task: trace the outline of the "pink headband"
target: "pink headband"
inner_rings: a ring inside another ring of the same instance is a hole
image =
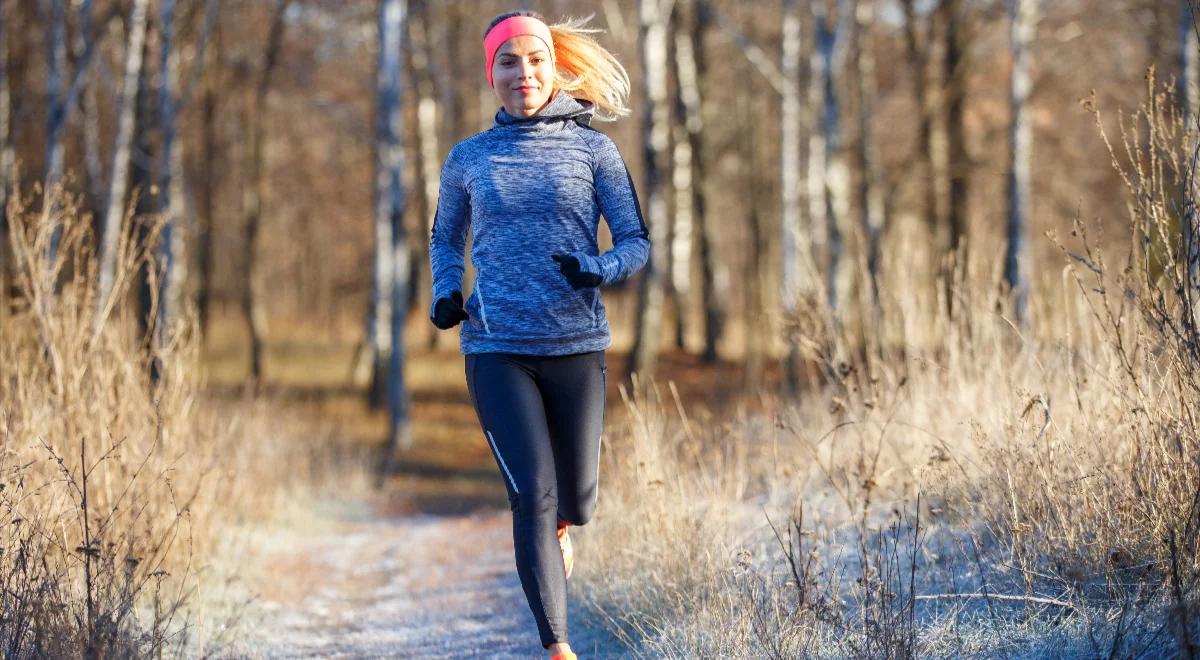
[[[486,36],[484,40],[484,46],[486,57],[486,72],[489,86],[493,86],[492,68],[496,52],[503,43],[516,36],[528,35],[536,37],[543,41],[549,49],[551,58],[554,57],[553,41],[549,27],[543,22],[535,18],[527,16],[513,16],[498,23]]]

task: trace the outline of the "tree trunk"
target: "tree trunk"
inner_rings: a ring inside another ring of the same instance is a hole
[[[200,223],[196,247],[197,252],[196,261],[198,266],[196,299],[198,319],[201,336],[206,338],[210,333],[214,262],[214,253],[212,246],[215,227],[216,195],[223,169],[217,166],[220,148],[217,132],[218,100],[223,84],[221,72],[221,32],[219,21],[214,27],[214,45],[205,52],[206,59],[204,91],[201,103],[201,150],[199,206]]]
[[[159,119],[158,97],[150,88],[150,75],[146,67],[142,66],[139,71],[133,102],[136,112],[133,149],[139,156],[131,160],[130,179],[136,202],[132,218],[135,223],[135,250],[152,256],[157,248],[155,241],[163,238],[155,230],[157,203],[151,190],[154,183],[155,145],[153,134]],[[158,330],[158,311],[161,304],[158,284],[164,274],[157,259],[138,259],[137,285],[139,312],[137,316],[144,350],[150,356],[149,375],[151,382],[158,382],[162,366],[157,358],[155,337]],[[142,62],[146,61],[153,49],[154,33],[148,29],[142,48]]]
[[[415,253],[409,275],[409,311],[428,309],[430,302],[427,297],[431,287],[427,285],[428,265],[428,241],[431,229],[430,224],[437,200],[440,177],[438,166],[438,117],[440,113],[434,81],[438,73],[432,63],[430,33],[429,9],[426,0],[417,0],[413,3],[409,23],[411,68],[417,99],[416,163],[417,225],[419,240],[412,242]],[[420,324],[420,328],[429,334],[437,331],[432,324]]]
[[[690,42],[682,31],[679,21],[681,12],[677,10],[672,16],[668,38],[668,62],[675,62],[676,93],[671,103],[672,121],[671,127],[672,195],[673,206],[670,244],[670,290],[674,312],[674,343],[677,350],[686,350],[689,301],[691,297],[690,276],[694,225],[693,204],[693,186],[698,184],[692,180],[692,152],[686,125],[687,117],[679,62],[682,56],[691,59]]]
[[[263,66],[256,91],[250,127],[250,160],[248,170],[249,185],[245,186],[243,192],[244,235],[243,250],[243,266],[245,277],[241,302],[243,316],[247,323],[250,345],[250,362],[249,381],[255,385],[261,382],[264,374],[263,359],[266,324],[265,312],[262,308],[258,280],[256,276],[257,242],[262,214],[262,201],[266,188],[264,171],[267,99],[272,76],[282,44],[284,28],[284,15],[291,0],[276,0]]]
[[[799,92],[801,82],[802,32],[799,0],[783,0],[781,71],[786,83],[781,98],[780,160],[782,201],[781,208],[781,252],[782,304],[785,315],[792,317],[799,313],[799,305],[804,291],[804,278],[813,274],[802,269],[802,260],[807,251],[801,225],[801,103]],[[785,335],[788,348],[784,366],[783,386],[788,394],[795,394],[799,389],[801,358],[797,334],[788,331]]]
[[[14,179],[13,170],[14,159],[11,138],[11,105],[8,50],[9,46],[8,38],[11,18],[10,11],[12,3],[8,0],[0,0],[0,328],[4,325],[7,308],[9,259],[7,254],[8,246],[8,215],[7,211],[10,182]]]
[[[880,356],[882,348],[882,315],[879,285],[880,238],[884,223],[883,197],[871,129],[876,91],[874,53],[870,43],[869,32],[874,21],[874,0],[855,0],[854,27],[851,51],[857,86],[857,138],[855,142],[855,167],[857,171],[856,188],[859,234],[862,247],[860,254],[864,259],[870,299],[863,302],[862,319],[864,349],[870,349],[871,355]]]
[[[63,171],[63,131],[65,124],[65,111],[63,83],[67,62],[66,45],[65,0],[50,0],[50,13],[47,34],[47,66],[46,83],[48,104],[44,179],[47,191],[61,180]]]
[[[767,258],[767,232],[763,224],[761,171],[769,171],[769,167],[761,169],[758,155],[763,146],[757,128],[753,122],[759,99],[751,95],[741,97],[739,117],[752,120],[739,130],[738,145],[741,176],[740,187],[748,193],[746,202],[748,237],[748,253],[744,261],[743,277],[746,306],[745,313],[743,391],[750,392],[758,391],[762,388],[765,357],[771,335],[766,320],[766,305],[764,285],[764,274]]]
[[[176,144],[175,109],[174,88],[177,83],[178,69],[178,57],[174,50],[175,0],[160,0],[159,91],[159,121],[162,137],[158,179],[158,212],[161,218],[161,234],[158,246],[158,253],[162,268],[162,276],[158,283],[158,305],[155,338],[161,348],[168,343],[172,324],[176,320],[181,299],[179,295],[183,270],[181,234],[177,225],[181,216],[182,193],[177,188],[181,182],[179,164],[181,152]]]
[[[970,164],[966,146],[964,117],[965,101],[965,60],[961,35],[961,11],[960,0],[943,0],[937,9],[940,20],[942,45],[942,98],[945,108],[945,140],[934,140],[944,151],[941,160],[945,165],[946,216],[949,233],[949,244],[943,274],[948,317],[954,317],[954,289],[957,277],[965,277],[968,271],[968,247],[963,245],[968,233],[966,210]]]
[[[931,148],[932,122],[929,95],[929,77],[928,72],[929,46],[920,44],[913,0],[902,0],[902,7],[905,19],[905,45],[909,68],[913,75],[913,87],[917,120],[917,135],[916,139],[917,155],[914,176],[920,187],[917,197],[918,203],[918,216],[925,220],[932,245],[939,245],[941,241],[938,231],[939,226],[933,181],[934,173]]]
[[[111,305],[109,300],[114,288],[119,242],[125,215],[125,201],[130,175],[129,171],[131,150],[137,116],[137,101],[142,74],[148,15],[148,0],[134,0],[130,15],[122,86],[115,113],[117,126],[114,142],[110,185],[103,228],[103,235],[99,258],[99,293],[97,303],[101,310]],[[104,322],[102,313],[97,323]]]
[[[396,451],[409,448],[410,440],[408,421],[409,397],[404,380],[404,330],[408,309],[408,285],[410,253],[406,228],[403,219],[406,192],[403,183],[403,69],[401,60],[407,13],[405,0],[381,0],[379,10],[379,46],[376,97],[376,146],[375,217],[377,244],[375,302],[372,307],[375,313],[374,382],[385,384],[391,428],[387,469],[396,457]]]
[[[1182,256],[1185,261],[1184,284],[1185,327],[1190,324],[1193,342],[1200,342],[1200,207],[1200,189],[1200,176],[1195,170],[1194,162],[1186,169],[1190,177],[1185,181],[1186,195],[1181,220]],[[1182,8],[1180,20],[1180,56],[1179,99],[1185,110],[1185,124],[1193,139],[1193,146],[1200,135],[1200,42],[1198,38],[1196,9],[1193,5],[1194,0],[1181,0]]]
[[[1026,326],[1030,260],[1027,239],[1030,204],[1030,178],[1032,134],[1028,109],[1029,96],[1032,86],[1030,75],[1031,59],[1030,50],[1036,31],[1038,20],[1037,0],[1010,0],[1010,44],[1012,55],[1010,98],[1010,123],[1009,132],[1010,156],[1008,177],[1007,242],[1004,277],[1013,298],[1014,312],[1018,324]]]
[[[634,344],[625,379],[631,380],[635,372],[646,378],[651,376],[657,359],[662,320],[663,282],[666,255],[665,236],[667,228],[666,177],[664,160],[669,136],[669,109],[667,105],[666,62],[667,21],[671,2],[662,0],[640,0],[638,5],[640,22],[639,37],[642,66],[643,125],[644,193],[647,200],[646,218],[652,247],[650,257],[639,282],[638,300]]]
[[[706,0],[687,0],[679,3],[676,10],[682,12],[680,23],[681,32],[675,37],[687,43],[677,49],[680,55],[677,64],[686,118],[686,126],[691,155],[692,207],[695,236],[698,242],[700,274],[700,296],[704,312],[704,346],[702,358],[707,364],[717,361],[717,348],[726,315],[724,302],[728,298],[717,291],[716,262],[715,258],[717,239],[714,225],[706,215],[706,197],[704,191],[706,164],[703,143],[703,98],[704,80],[707,73],[705,54],[705,35],[710,22]]]

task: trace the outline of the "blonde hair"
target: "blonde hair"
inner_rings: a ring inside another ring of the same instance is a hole
[[[627,72],[614,55],[598,43],[591,35],[604,30],[585,27],[591,16],[578,19],[568,18],[562,22],[548,25],[553,39],[556,70],[554,83],[555,87],[592,102],[597,108],[596,119],[610,121],[631,114],[627,104],[630,92],[630,82]],[[546,22],[542,16],[533,11],[514,11],[499,15],[491,21],[485,31],[485,35],[501,21],[514,16],[528,16]]]

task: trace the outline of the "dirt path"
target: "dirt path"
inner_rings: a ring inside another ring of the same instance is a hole
[[[287,549],[264,556],[266,573],[276,577],[263,591],[256,606],[263,622],[241,651],[252,657],[277,658],[438,658],[545,658],[513,564],[511,516],[506,510],[444,516],[421,514],[399,517],[341,516],[316,536],[287,542]],[[587,613],[574,603],[570,612],[572,647],[583,657],[622,657],[630,654],[604,631],[587,626]]]

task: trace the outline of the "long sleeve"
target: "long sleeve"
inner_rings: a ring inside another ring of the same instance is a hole
[[[613,239],[613,248],[602,255],[594,256],[581,251],[573,254],[580,262],[581,271],[602,275],[602,285],[611,285],[626,279],[646,264],[650,253],[649,235],[630,174],[615,144],[611,139],[599,132],[594,132],[597,139],[594,143],[594,183],[600,210],[609,226]]]
[[[461,289],[465,265],[464,256],[467,232],[470,222],[470,205],[459,165],[456,158],[456,149],[452,149],[446,160],[441,173],[439,196],[429,244],[430,264],[432,275],[432,297],[429,314],[432,320],[436,303],[440,298],[450,296],[451,292]]]

